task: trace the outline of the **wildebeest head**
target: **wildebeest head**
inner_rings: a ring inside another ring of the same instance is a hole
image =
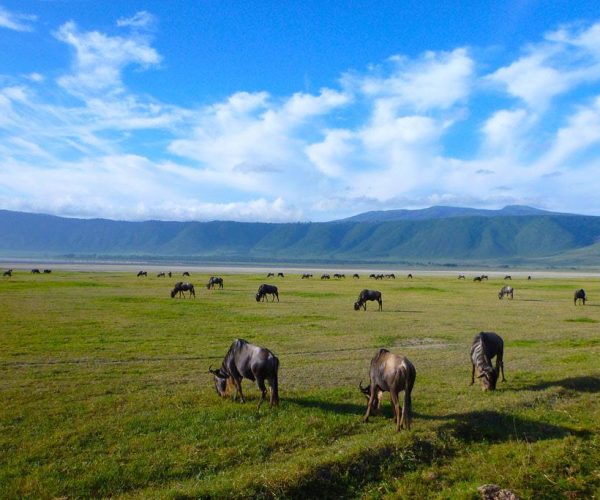
[[[370,397],[371,385],[369,384],[368,386],[364,387],[362,385],[362,379],[359,385],[359,390],[369,401]],[[378,410],[381,404],[382,399],[383,395],[383,391],[379,390],[377,395],[377,399],[373,402],[373,408],[374,410]]]
[[[261,299],[261,295],[262,294],[258,293],[256,295],[256,300],[258,303]]]
[[[483,390],[487,391],[488,390],[495,390],[498,377],[497,371],[491,366],[485,368],[483,372],[478,375],[482,382],[483,386]]]
[[[220,369],[214,371],[211,366],[208,371],[213,374],[214,382],[216,391],[219,396],[225,397],[229,394],[231,385],[231,378],[226,374],[222,373]]]
[[[360,309],[361,305],[359,301],[356,301],[354,304],[354,310],[357,311]]]

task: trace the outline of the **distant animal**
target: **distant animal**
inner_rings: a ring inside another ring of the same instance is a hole
[[[369,278],[376,279],[376,275],[372,273],[372,274],[369,275]]]
[[[383,274],[377,274],[375,277],[376,280],[383,280],[384,276]]]
[[[146,276],[147,276],[147,272],[145,271],[140,271],[137,273],[137,277]]]
[[[360,278],[359,274],[355,273],[354,275],[353,273],[353,279],[360,279]]]
[[[481,280],[488,280],[488,276],[486,275],[481,275]]]
[[[190,283],[177,282],[171,292],[171,298],[174,298],[178,294],[180,298],[181,296],[185,297],[185,292],[189,292],[189,298],[194,297],[195,299],[195,292],[194,285]]]
[[[265,284],[259,285],[258,291],[256,295],[256,302],[263,301],[268,301],[267,295],[272,295],[272,301],[274,301],[276,297],[279,303],[278,289],[276,286]]]
[[[533,278],[529,275],[527,279],[530,280]]]
[[[386,273],[385,278],[390,279],[395,279],[395,274],[393,273],[389,274],[387,274]],[[412,275],[408,275],[411,277],[412,277]]]
[[[168,277],[171,278],[172,277],[172,273],[170,270],[168,273]]]
[[[165,273],[163,272],[159,272],[161,273],[157,273],[157,277],[159,278],[161,277],[165,277]]]
[[[216,287],[214,286],[219,286],[219,289],[223,289],[223,285],[224,285],[222,277],[213,277],[215,276],[211,277],[210,278],[207,284],[207,289],[213,289]]]
[[[273,277],[275,276],[274,273],[270,272],[267,274],[267,278],[269,277]]]
[[[182,274],[182,276],[186,276],[189,277],[190,275],[190,273],[186,271],[185,270]]]
[[[216,392],[219,396],[224,397],[228,395],[231,386],[235,387],[234,401],[239,395],[241,402],[245,402],[241,384],[244,378],[255,381],[261,393],[261,399],[258,405],[258,409],[265,399],[267,391],[264,381],[268,381],[270,388],[270,406],[278,405],[279,401],[278,388],[278,376],[279,360],[269,349],[251,344],[242,339],[236,339],[231,345],[219,369],[214,370],[209,366],[209,372],[213,374]]]
[[[473,281],[476,281],[481,282],[482,280],[483,279],[479,276],[477,276],[473,278]]]
[[[471,385],[473,385],[475,378],[475,371],[479,372],[477,377],[481,379],[484,390],[495,390],[498,377],[501,370],[502,376],[502,381],[505,382],[503,362],[503,349],[504,345],[503,340],[500,336],[493,332],[481,332],[474,337],[470,351],[470,356],[472,364],[472,376]],[[494,370],[492,364],[492,359],[496,356],[496,366]]]
[[[31,270],[31,273],[34,274],[40,274],[40,270],[36,268],[35,268]]]
[[[587,298],[586,293],[583,289],[579,289],[575,291],[574,296],[574,303],[576,306],[579,300],[583,305],[585,305]]]
[[[413,276],[410,272],[407,276],[408,279],[412,279],[413,277]]]
[[[334,278],[339,279],[345,278],[345,274],[336,273],[335,275],[334,273]]]
[[[284,273],[280,272],[277,274],[277,278],[278,277],[284,278]]]
[[[372,411],[379,409],[384,391],[389,391],[394,411],[394,416],[397,431],[403,428],[410,429],[412,418],[412,409],[411,394],[416,378],[416,369],[407,357],[393,354],[388,349],[380,349],[371,361],[369,370],[370,384],[366,387],[362,387],[362,382],[358,384],[360,391],[368,397],[367,409],[363,422],[367,422]],[[400,391],[404,391],[404,403],[401,409],[399,402],[399,395]]]
[[[6,276],[11,277],[12,275],[13,269],[9,269],[3,272],[3,276]]]
[[[43,272],[45,274],[49,274],[53,271],[50,269],[44,269]]]
[[[305,273],[302,275],[302,279],[309,279],[313,277],[313,274]]]
[[[498,294],[499,299],[501,299],[505,296],[510,296],[511,299],[513,299],[514,289],[510,286],[503,286],[499,293]]]
[[[511,275],[506,275],[504,278],[504,280],[512,280],[512,279]]]
[[[379,311],[383,310],[382,309],[382,296],[380,291],[364,289],[360,292],[358,299],[354,304],[354,310],[357,311],[362,307],[366,312],[366,301],[377,301],[379,305]]]
[[[330,275],[328,274],[322,274],[321,276],[321,280],[328,280],[330,279]]]
[[[465,275],[461,274],[458,276],[458,279],[464,279],[462,280],[466,279]]]

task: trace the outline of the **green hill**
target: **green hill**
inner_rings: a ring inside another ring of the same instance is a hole
[[[452,217],[381,221],[338,221],[323,223],[246,223],[217,221],[209,222],[169,222],[159,221],[129,222],[100,219],[75,219],[0,210],[0,256],[9,257],[166,258],[252,262],[325,262],[441,264],[459,265],[464,264],[562,266],[595,266],[599,262],[600,217],[548,213],[515,215],[463,215]]]

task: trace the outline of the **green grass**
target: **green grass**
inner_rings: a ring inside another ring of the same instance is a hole
[[[592,298],[600,296],[600,280],[594,278],[514,280],[515,300],[497,300],[501,279],[482,283],[416,275],[413,280],[301,280],[299,274],[273,280],[279,287],[281,303],[255,303],[254,294],[265,276],[225,274],[225,290],[208,290],[201,286],[209,276],[191,276],[197,287],[197,299],[170,299],[169,291],[175,281],[115,273],[55,273],[39,276],[21,272],[0,282],[0,498],[106,497],[145,498],[254,497],[475,498],[477,485],[494,482],[519,493],[524,498],[591,498],[600,494],[600,404],[599,332],[600,310]],[[212,387],[208,367],[218,365],[235,337],[272,348],[280,359],[280,407],[256,409],[259,391],[245,380],[246,405],[219,398]],[[361,421],[367,403],[356,387],[361,379],[367,382],[369,361],[380,346],[408,356],[418,369],[413,398],[413,430],[395,433],[389,402],[367,425]],[[505,340],[505,383],[494,393],[485,393],[470,384],[469,345],[480,330],[497,331]],[[351,305],[364,287],[382,290],[384,311],[369,302],[367,311],[355,312]],[[573,306],[572,291],[583,286],[591,299],[586,306]]]

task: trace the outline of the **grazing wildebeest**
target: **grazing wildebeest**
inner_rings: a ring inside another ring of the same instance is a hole
[[[478,378],[482,379],[483,390],[495,390],[498,377],[501,370],[502,376],[502,381],[505,382],[503,362],[503,340],[500,336],[493,332],[480,332],[473,340],[470,352],[470,356],[472,364],[472,375],[471,386],[474,382],[476,368],[478,373]],[[496,355],[496,366],[494,370],[492,364],[492,358]]]
[[[186,271],[185,270],[182,274],[182,276],[186,276],[189,277],[190,275],[190,273]]]
[[[208,369],[214,376],[215,387],[219,396],[224,397],[228,395],[228,387],[235,386],[235,393],[233,399],[236,400],[239,394],[242,402],[245,402],[241,385],[243,378],[256,382],[261,394],[261,399],[258,406],[259,409],[265,399],[267,391],[265,384],[265,380],[269,381],[270,391],[270,406],[277,405],[279,401],[278,390],[278,374],[279,360],[270,350],[249,343],[242,339],[236,339],[230,347],[219,370]]]
[[[376,279],[376,275],[372,273],[372,274],[369,275],[369,278]]]
[[[147,272],[145,271],[140,271],[137,273],[137,277],[143,276],[147,276]]]
[[[511,275],[506,275],[504,278],[504,280],[512,280],[512,279]]]
[[[45,274],[49,274],[53,271],[50,269],[44,269],[43,272]]]
[[[506,294],[507,298],[509,295],[511,299],[513,299],[514,289],[510,286],[503,286],[499,293],[498,294],[499,299],[502,299]]]
[[[579,299],[584,306],[587,299],[584,289],[579,289],[575,291],[574,296],[574,304],[577,305]]]
[[[40,274],[40,270],[36,268],[35,268],[31,270],[31,273],[34,274]]]
[[[170,270],[168,273],[168,277],[171,278],[172,277],[172,273]]]
[[[277,274],[277,278],[278,277],[284,278],[284,273],[280,272]]]
[[[533,278],[529,275],[527,279],[530,280]]]
[[[210,278],[207,284],[207,289],[214,289],[217,284],[221,290],[223,287],[223,278],[221,277],[213,277],[215,276],[211,277]]]
[[[393,354],[388,349],[380,349],[371,361],[369,373],[370,384],[363,389],[362,382],[358,385],[362,393],[368,396],[368,404],[366,413],[363,421],[368,421],[371,411],[379,409],[383,391],[390,391],[397,431],[403,428],[410,429],[412,419],[411,394],[416,378],[416,370],[413,364],[406,357]],[[400,409],[399,396],[400,391],[404,391],[404,405]]]
[[[362,307],[366,312],[366,301],[377,301],[379,305],[379,311],[383,310],[382,309],[382,297],[380,291],[364,289],[360,292],[358,299],[354,304],[354,310],[357,311]]]
[[[180,296],[186,297],[184,292],[188,291],[190,293],[189,298],[194,297],[195,299],[195,292],[193,284],[189,283],[177,282],[171,292],[171,298],[174,298],[176,294],[179,294],[179,298]]]
[[[483,279],[479,276],[477,276],[473,278],[473,281],[476,281],[481,282],[482,280]]]
[[[166,276],[164,272],[159,272],[161,273],[157,273],[157,277],[160,278],[160,277],[164,277]]]
[[[268,300],[266,296],[270,294],[272,297],[272,301],[274,301],[276,297],[279,303],[278,289],[276,286],[265,284],[261,284],[256,295],[256,302]]]
[[[360,279],[360,278],[359,274],[355,273],[354,275],[353,273],[353,279]]]
[[[322,280],[328,280],[330,279],[330,275],[328,274],[322,274],[321,279]]]
[[[12,273],[13,269],[10,269],[6,270],[3,274],[3,276],[6,276],[11,277],[12,275]]]
[[[376,280],[383,280],[384,278],[384,274],[377,274],[375,277]]]
[[[459,274],[458,279],[464,279],[462,280],[466,279],[465,275],[461,274]]]
[[[267,278],[269,277],[273,277],[275,276],[274,273],[270,272],[267,274]]]
[[[488,280],[488,276],[486,275],[482,275],[481,278],[481,280]]]
[[[302,275],[302,279],[309,279],[313,277],[313,274],[305,273]]]
[[[407,276],[408,279],[412,279],[413,277],[413,276],[410,272]]]
[[[395,279],[395,274],[391,273],[392,274],[387,274],[386,273],[385,278],[390,279]],[[412,275],[409,276],[412,277]]]

